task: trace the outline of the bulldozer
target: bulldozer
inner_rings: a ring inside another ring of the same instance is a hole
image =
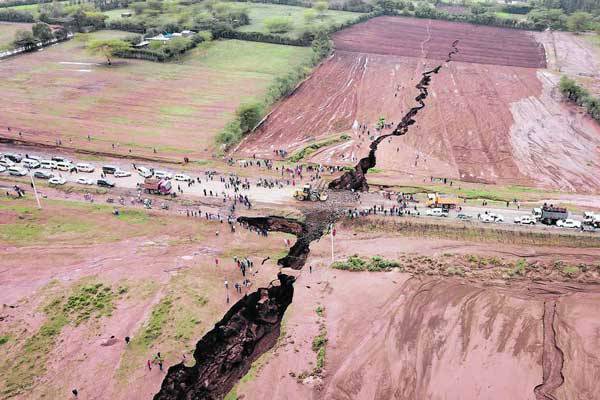
[[[327,201],[328,196],[325,192],[318,189],[314,188],[309,184],[305,184],[301,189],[295,189],[293,196],[296,200],[303,201],[310,201],[314,202],[319,201]]]

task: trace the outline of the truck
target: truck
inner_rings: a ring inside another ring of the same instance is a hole
[[[167,179],[146,178],[142,186],[143,190],[147,193],[150,194],[165,195],[169,195],[171,191],[172,187],[171,181]]]
[[[328,195],[324,192],[317,188],[313,188],[310,184],[306,184],[300,189],[296,189],[293,194],[293,196],[296,200],[303,201],[313,201],[311,202],[320,201],[327,201]]]
[[[556,225],[556,222],[560,220],[564,220],[568,218],[568,212],[566,208],[559,207],[555,207],[551,205],[542,207],[542,213],[540,217],[540,221],[544,224],[549,225]]]
[[[427,202],[426,206],[430,208],[435,208],[452,209],[458,206],[460,202],[459,198],[457,197],[436,193],[429,193]]]

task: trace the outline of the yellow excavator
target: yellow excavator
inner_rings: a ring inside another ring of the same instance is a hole
[[[301,189],[296,189],[293,194],[293,196],[296,200],[303,201],[310,201],[314,202],[319,201],[327,201],[328,196],[325,192],[318,189],[314,188],[309,184],[305,184]]]

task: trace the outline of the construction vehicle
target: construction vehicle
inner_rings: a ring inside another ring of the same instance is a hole
[[[143,190],[148,194],[169,195],[171,191],[172,187],[171,181],[167,179],[146,178],[142,186]]]
[[[435,193],[429,193],[427,202],[426,206],[430,208],[434,208],[453,209],[457,207],[460,202],[459,198],[457,197]]]
[[[328,195],[324,191],[314,188],[310,184],[306,184],[300,189],[295,189],[293,196],[296,200],[303,201],[310,201],[314,202],[319,201],[327,201]]]
[[[545,205],[542,209],[542,214],[540,220],[543,224],[550,225],[554,225],[560,220],[564,220],[568,218],[568,212],[566,208],[550,206]]]

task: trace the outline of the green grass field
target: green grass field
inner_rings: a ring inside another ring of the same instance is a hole
[[[3,51],[12,48],[12,41],[14,40],[15,34],[18,30],[30,30],[32,25],[27,23],[18,23],[0,22],[0,51]]]
[[[240,31],[249,32],[259,32],[266,33],[268,32],[264,24],[265,19],[273,17],[290,17],[293,21],[293,30],[285,34],[285,36],[296,37],[305,29],[310,26],[306,22],[303,17],[308,8],[282,5],[255,3],[244,3],[248,10],[251,22],[250,25],[246,25],[239,28]],[[330,10],[327,10],[322,17],[317,17],[312,25],[329,25],[344,22],[355,18],[361,15],[360,13]]]
[[[525,20],[527,17],[526,15],[518,14],[513,14],[505,12],[499,11],[497,12],[495,12],[496,17],[500,18],[511,19],[521,20]]]
[[[6,104],[2,125],[17,127],[36,141],[52,142],[58,133],[64,142],[70,138],[75,146],[110,152],[112,143],[118,144],[125,152],[129,149],[138,154],[149,154],[156,148],[159,155],[177,156],[186,155],[195,158],[207,158],[214,150],[214,136],[229,120],[240,103],[262,98],[267,88],[273,80],[309,58],[312,51],[308,48],[231,40],[206,43],[191,51],[177,62],[159,63],[137,60],[120,60],[110,68],[102,57],[85,52],[85,40],[125,36],[130,33],[104,31],[90,34],[49,48],[44,51],[5,61],[0,72],[0,89],[11,101]],[[88,132],[93,136],[92,142],[87,141]]]

